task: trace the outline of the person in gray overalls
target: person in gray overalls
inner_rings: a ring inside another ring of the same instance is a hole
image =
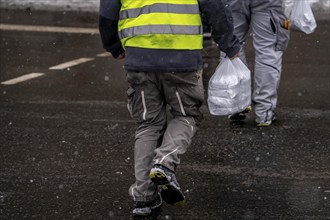
[[[248,32],[251,26],[253,42],[253,46],[255,50],[255,64],[253,85],[252,102],[256,116],[257,126],[264,127],[269,125],[276,120],[274,111],[277,103],[277,91],[280,81],[282,65],[282,55],[288,45],[289,39],[289,23],[287,18],[284,13],[283,4],[283,0],[227,0],[232,8],[234,23],[234,34],[238,37],[241,44],[240,58],[247,64],[243,46]],[[247,117],[244,115],[252,109],[248,107],[245,111],[229,116],[230,120],[243,120]]]

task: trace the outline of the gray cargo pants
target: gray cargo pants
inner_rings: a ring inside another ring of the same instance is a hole
[[[170,73],[148,72],[127,72],[126,81],[130,84],[127,91],[128,101],[128,109],[132,117],[136,120],[139,125],[136,131],[135,138],[134,154],[135,168],[135,176],[136,180],[129,190],[129,194],[136,201],[149,201],[154,199],[157,192],[157,188],[149,178],[149,174],[150,170],[154,164],[161,164],[174,171],[176,167],[180,162],[179,155],[185,153],[191,141],[197,130],[197,127],[201,121],[203,116],[199,109],[204,100],[204,94],[202,82],[202,71],[194,72]],[[173,117],[170,120],[167,116],[167,106],[169,106]]]
[[[286,18],[282,9],[283,0],[227,0],[232,7],[234,23],[234,33],[239,39],[242,45],[240,55],[241,53],[241,59],[247,64],[243,46],[250,26],[252,30],[253,44],[255,51],[255,63],[253,85],[252,101],[254,105],[254,110],[257,116],[256,121],[258,123],[264,123],[271,122],[277,103],[277,91],[280,81],[282,66],[282,58],[283,52],[287,47],[289,39],[289,31],[282,26]]]

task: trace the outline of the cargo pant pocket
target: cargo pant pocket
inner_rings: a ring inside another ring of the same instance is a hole
[[[146,89],[148,78],[146,73],[142,72],[134,72],[128,71],[126,74],[126,81],[128,82],[129,86],[129,87],[126,92],[127,94],[127,107],[130,114],[133,119],[139,123],[140,123],[146,120],[145,98],[144,97],[144,89]]]
[[[202,83],[202,71],[198,71],[194,72],[182,73],[175,74],[181,78],[177,79],[175,83],[174,82],[175,88],[172,89],[175,93],[176,100],[171,103],[174,113],[175,116],[177,114],[185,116],[190,116],[194,117],[197,122],[202,120],[202,114],[199,109],[202,105],[204,100],[204,93]]]
[[[270,13],[271,13],[271,17],[270,21],[273,31],[276,35],[275,50],[278,51],[284,51],[287,49],[290,37],[290,32],[285,26],[284,28],[284,24],[287,19],[285,15],[280,13],[273,10],[271,10]]]
[[[127,96],[127,108],[129,113],[132,118],[133,118],[132,106],[132,102],[135,91],[132,87],[129,87],[126,92]]]

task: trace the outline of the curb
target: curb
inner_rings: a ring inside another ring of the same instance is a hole
[[[15,10],[31,10],[54,11],[58,12],[61,11],[71,11],[86,12],[97,13],[99,9],[99,0],[44,0],[40,1],[36,0],[24,0],[24,2],[21,0],[0,0],[0,9]],[[330,8],[329,4],[324,3],[323,0],[319,0],[320,2],[312,4],[314,15],[317,20],[330,20]]]

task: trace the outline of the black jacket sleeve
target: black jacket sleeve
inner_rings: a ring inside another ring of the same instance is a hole
[[[239,40],[237,38],[233,33],[234,28],[233,25],[233,21],[231,8],[227,2],[227,0],[199,0],[200,10],[205,16],[209,24],[212,28],[212,37],[219,46],[219,49],[227,54],[227,56],[232,57],[239,52],[240,48]]]
[[[99,21],[99,30],[102,42],[103,48],[105,49],[112,54],[114,58],[117,58],[120,54],[124,52],[122,45],[118,36],[118,23],[120,7],[120,0],[100,0]]]

